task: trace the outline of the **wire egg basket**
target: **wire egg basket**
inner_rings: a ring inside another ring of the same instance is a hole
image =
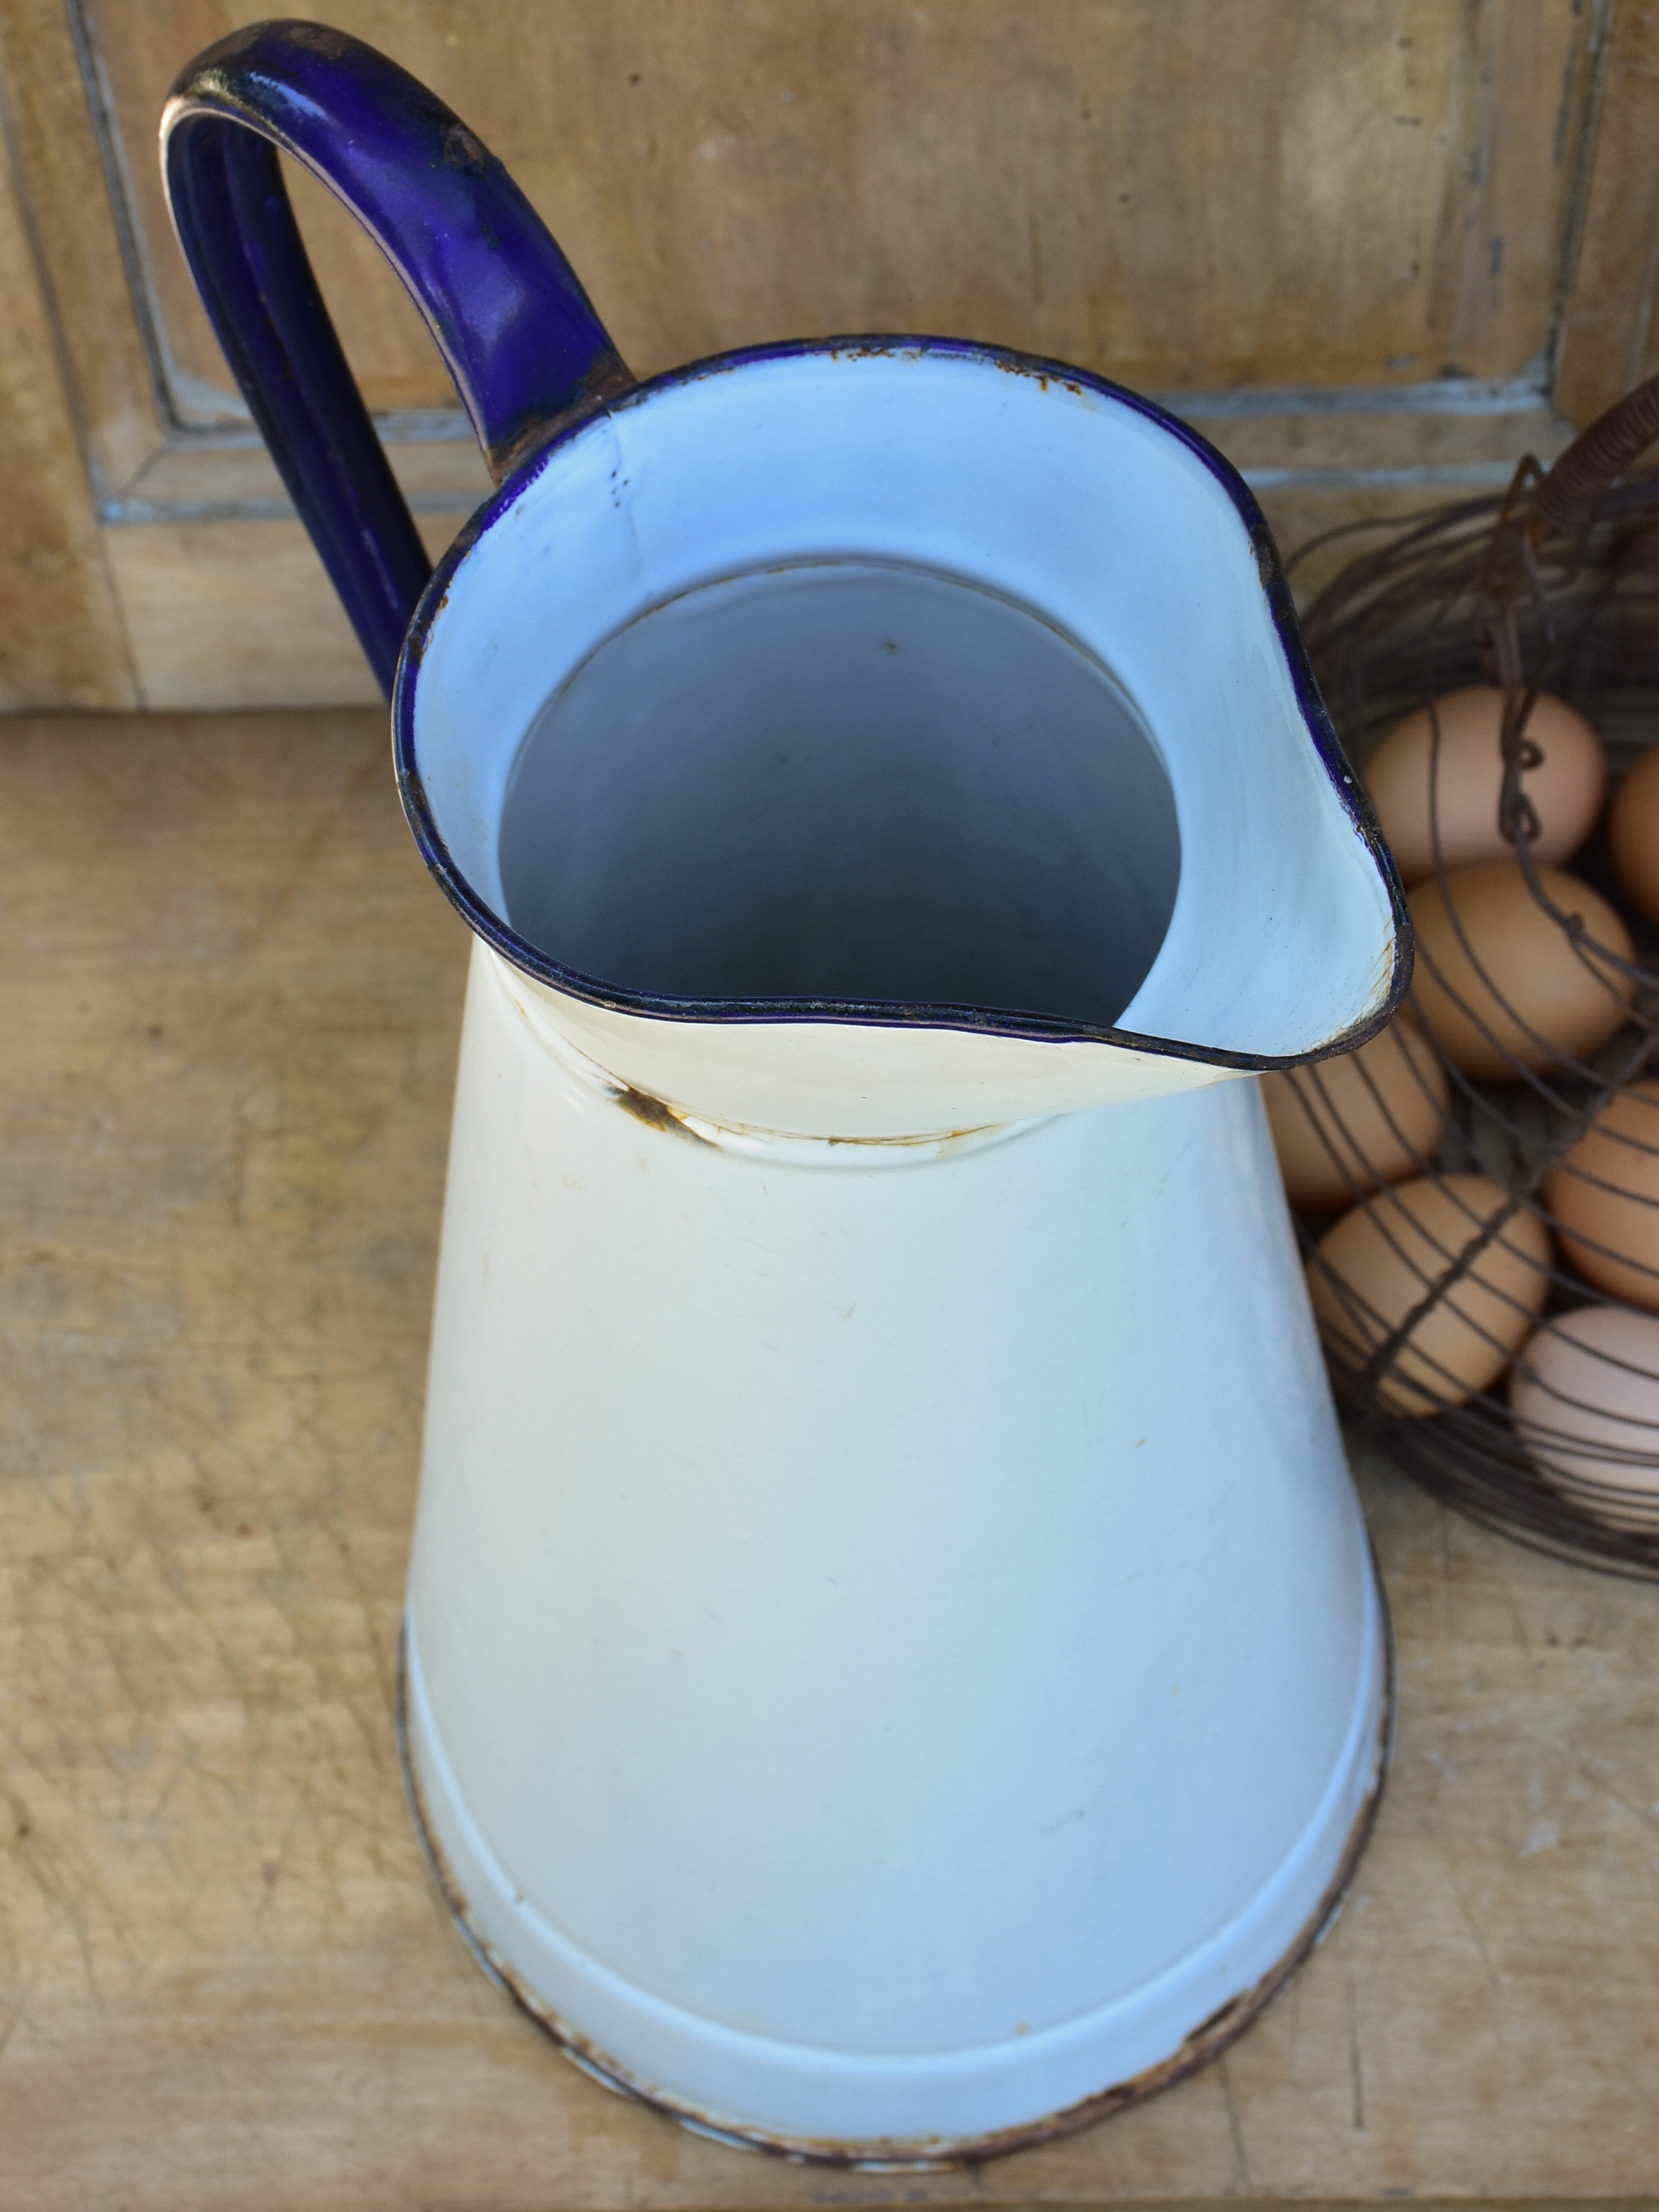
[[[1531,1546],[1624,1575],[1659,1579],[1659,927],[1638,910],[1614,871],[1607,807],[1571,859],[1573,896],[1534,853],[1541,829],[1528,781],[1548,753],[1531,735],[1542,697],[1577,708],[1602,740],[1611,799],[1659,738],[1659,471],[1633,466],[1659,434],[1659,377],[1600,417],[1547,471],[1527,459],[1505,492],[1314,540],[1291,562],[1350,533],[1364,546],[1314,598],[1303,619],[1310,658],[1335,726],[1362,777],[1381,740],[1408,714],[1426,713],[1431,793],[1439,793],[1446,696],[1478,684],[1502,690],[1492,769],[1498,831],[1534,909],[1526,924],[1583,971],[1583,991],[1613,995],[1612,1032],[1575,1051],[1540,1036],[1510,997],[1473,925],[1473,872],[1448,864],[1436,799],[1429,799],[1431,867],[1410,902],[1435,901],[1447,927],[1419,935],[1412,1000],[1361,1065],[1355,1055],[1268,1080],[1276,1136],[1288,1112],[1326,1180],[1319,1206],[1297,1212],[1298,1232],[1339,1402],[1348,1417],[1433,1495]],[[1589,1193],[1623,1206],[1624,1243],[1562,1221]],[[1478,1033],[1486,1040],[1472,1055],[1456,1040]]]

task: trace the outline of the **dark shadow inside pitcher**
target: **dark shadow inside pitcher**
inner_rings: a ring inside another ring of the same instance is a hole
[[[597,648],[548,702],[523,740],[507,788],[498,848],[507,916],[514,932],[560,966],[632,991],[699,1000],[811,1000],[966,1006],[1112,1024],[1157,958],[1175,904],[1182,850],[1170,779],[1143,723],[1103,666],[1052,626],[999,595],[924,570],[860,561],[825,561],[731,578],[690,592],[642,616]]]

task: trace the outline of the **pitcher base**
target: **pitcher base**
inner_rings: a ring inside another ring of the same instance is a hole
[[[483,1969],[586,2075],[708,2138],[792,2159],[872,2172],[937,2171],[987,2160],[1095,2124],[1172,2086],[1219,2056],[1276,1996],[1333,1925],[1375,1822],[1390,1755],[1395,1707],[1393,1642],[1384,1597],[1373,1565],[1374,1635],[1343,1759],[1323,1803],[1360,1794],[1316,1904],[1268,1968],[1194,2027],[1160,2060],[1054,2110],[986,2131],[848,2136],[797,2134],[700,2107],[626,2065],[540,1996],[486,1931],[471,1899],[482,1896],[521,1917],[526,1907],[461,1805],[426,1711],[408,1624],[400,1642],[396,1715],[398,1755],[409,1808],[428,1869],[463,1939]],[[669,2014],[713,2039],[751,2045],[783,2060],[840,2073],[878,2070],[884,2063],[736,2037],[668,2007],[588,1961],[588,1972],[644,2014]],[[1334,1837],[1321,1837],[1311,1856],[1328,1857]],[[1304,1856],[1306,1837],[1290,1856]]]

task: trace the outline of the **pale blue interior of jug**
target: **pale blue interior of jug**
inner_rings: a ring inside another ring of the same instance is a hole
[[[431,864],[475,927],[532,975],[616,1012],[724,1020],[884,1018],[1036,1036],[1128,1035],[1173,1053],[1251,1066],[1358,1041],[1399,992],[1397,890],[1316,696],[1251,495],[1222,459],[1164,416],[1091,380],[949,341],[780,347],[677,372],[609,404],[511,481],[439,569],[410,637],[395,709],[406,798]]]
[[[517,933],[557,960],[613,983],[682,998],[835,1000],[1022,1009],[1110,1024],[1152,969],[1174,907],[1180,868],[1180,836],[1169,777],[1138,716],[1104,667],[1048,623],[994,593],[911,568],[873,562],[821,562],[729,579],[677,597],[607,639],[567,680],[526,736],[507,789],[499,846],[507,916]]]

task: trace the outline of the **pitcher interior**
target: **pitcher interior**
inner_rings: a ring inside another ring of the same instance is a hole
[[[1333,1043],[1386,1004],[1399,964],[1390,890],[1267,588],[1249,496],[1218,459],[1166,417],[1091,381],[954,343],[896,341],[793,347],[717,361],[641,387],[580,426],[510,483],[440,573],[405,652],[396,713],[407,791],[425,847],[475,928],[559,993],[623,1015],[724,1011],[748,1024],[883,1006],[981,1035],[1102,1037],[1114,1028],[1204,1055],[1291,1057]]]
[[[1024,1010],[1111,1024],[1151,969],[1175,906],[1181,843],[1170,781],[1139,718],[1103,666],[1051,626],[996,594],[915,568],[874,562],[821,562],[723,580],[677,597],[608,638],[563,684],[527,732],[506,789],[498,854],[507,917],[516,933],[553,958],[613,984],[684,999],[834,1000]]]

